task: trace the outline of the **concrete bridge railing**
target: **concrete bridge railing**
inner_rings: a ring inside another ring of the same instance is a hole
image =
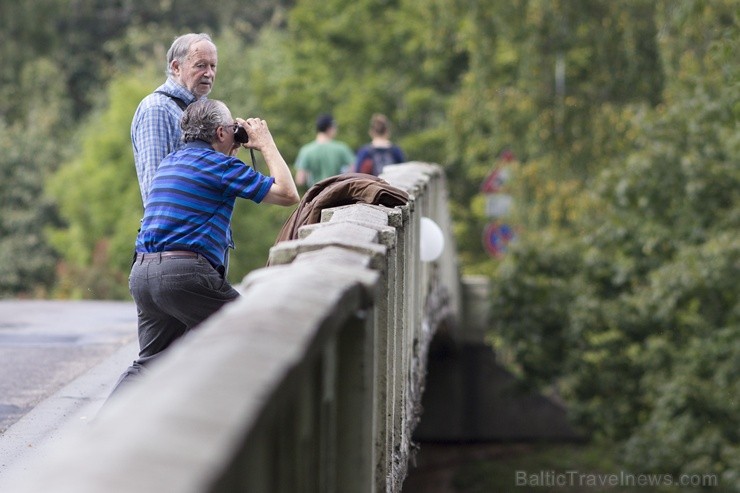
[[[412,195],[409,204],[392,209],[369,205],[353,205],[323,211],[321,223],[301,228],[300,239],[277,244],[270,252],[271,266],[249,274],[239,287],[243,295],[173,347],[140,383],[107,404],[93,423],[83,432],[65,438],[36,474],[18,487],[21,492],[53,491],[58,493],[175,492],[400,492],[413,446],[411,435],[419,419],[429,343],[436,329],[455,320],[460,306],[459,280],[447,204],[445,178],[439,166],[422,163],[408,163],[390,168],[382,178]],[[421,217],[432,218],[444,232],[446,245],[441,257],[432,263],[420,261]]]

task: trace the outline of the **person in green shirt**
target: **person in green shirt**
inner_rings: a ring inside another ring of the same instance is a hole
[[[316,125],[317,134],[315,140],[302,146],[295,161],[296,175],[295,181],[297,185],[310,187],[323,179],[343,173],[354,161],[355,157],[354,153],[346,143],[336,140],[337,126],[331,114],[322,114],[317,118]]]

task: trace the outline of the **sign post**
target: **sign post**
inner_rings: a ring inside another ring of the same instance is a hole
[[[509,170],[505,164],[516,159],[513,153],[509,150],[504,150],[499,157],[499,163],[486,178],[481,185],[481,192],[486,195],[486,216],[494,219],[483,230],[483,243],[486,250],[491,256],[499,258],[505,253],[507,246],[515,237],[513,228],[502,220],[509,214],[513,201],[513,197],[507,193],[506,184],[509,178]]]

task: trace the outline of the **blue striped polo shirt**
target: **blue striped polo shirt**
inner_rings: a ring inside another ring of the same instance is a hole
[[[144,217],[136,243],[136,252],[141,253],[153,253],[165,251],[184,250],[200,253],[206,257],[214,267],[222,266],[230,238],[229,229],[236,197],[241,197],[258,203],[263,200],[274,182],[274,178],[260,174],[235,157],[228,156],[213,149],[210,144],[202,141],[189,142],[165,158],[156,171],[145,207]]]

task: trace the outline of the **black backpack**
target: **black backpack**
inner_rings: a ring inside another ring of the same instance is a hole
[[[394,164],[398,161],[391,147],[371,147],[371,154],[359,164],[358,171],[362,173],[370,174],[377,176],[381,174],[385,166],[389,164]]]

